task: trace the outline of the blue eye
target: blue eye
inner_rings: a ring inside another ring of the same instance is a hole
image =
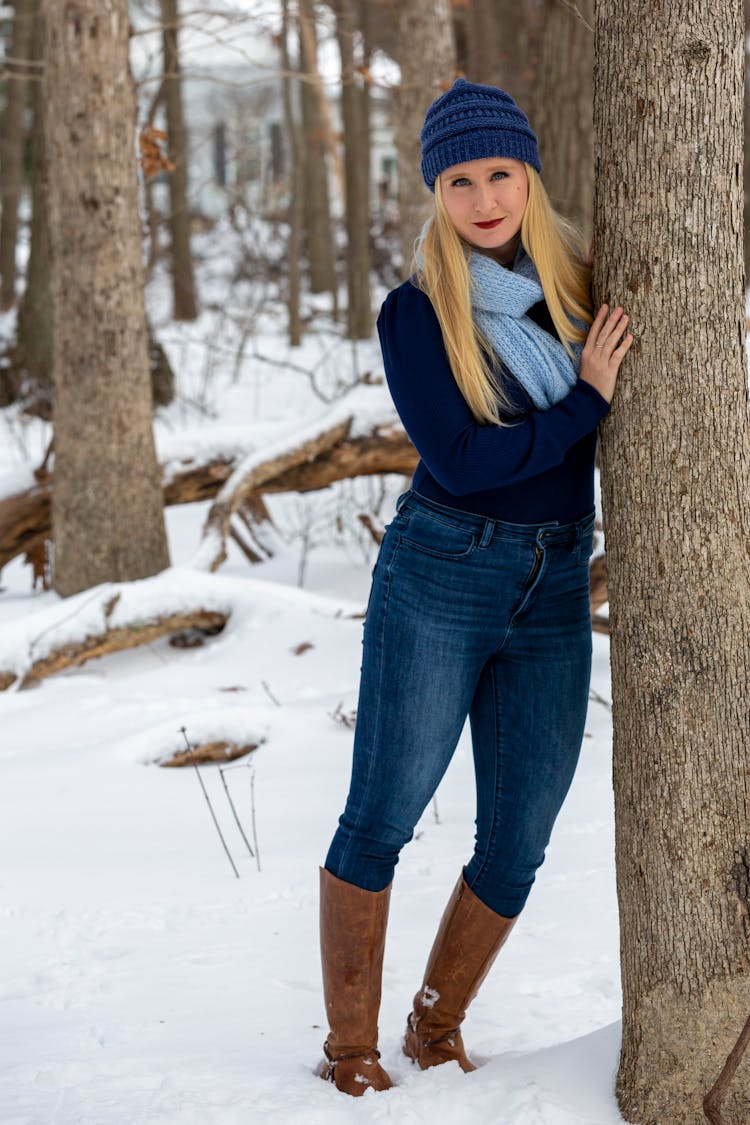
[[[457,177],[451,181],[451,187],[461,186],[465,184],[469,183],[468,177]]]
[[[504,171],[500,170],[497,171],[492,174],[492,179],[495,179],[497,177],[507,177],[508,173]]]

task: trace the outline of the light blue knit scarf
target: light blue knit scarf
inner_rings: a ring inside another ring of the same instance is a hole
[[[544,410],[563,399],[576,383],[583,343],[571,343],[576,359],[571,360],[561,343],[525,315],[528,309],[544,297],[535,264],[520,247],[511,271],[484,254],[475,251],[470,254],[468,264],[472,286],[472,313],[476,323],[496,353],[526,390],[537,408]],[[582,321],[573,320],[574,324],[584,326]]]

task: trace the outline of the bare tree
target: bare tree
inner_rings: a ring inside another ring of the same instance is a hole
[[[173,290],[173,315],[176,320],[187,321],[197,319],[198,309],[190,237],[190,214],[188,196],[188,148],[182,101],[182,84],[178,44],[179,17],[177,0],[160,0],[163,42],[163,62],[164,76],[162,96],[165,109],[170,158],[175,167],[169,178],[170,192],[170,209],[169,220]]]
[[[291,152],[289,183],[289,200],[288,211],[289,233],[287,245],[287,297],[289,341],[293,347],[301,344],[302,328],[300,312],[301,258],[301,243],[303,212],[302,187],[303,156],[301,135],[293,103],[292,80],[292,66],[289,49],[290,20],[288,0],[282,0],[281,52],[282,56],[284,115]]]
[[[440,92],[450,86],[454,77],[456,63],[450,0],[402,0],[398,8],[398,61],[401,73],[397,107],[396,142],[398,165],[400,238],[404,278],[410,274],[415,241],[431,208],[430,195],[423,182],[420,169],[420,131],[427,108]],[[414,49],[415,42],[420,44],[419,50]]]
[[[540,47],[540,60],[531,110],[533,114],[532,124],[538,135],[546,188],[555,206],[590,235],[593,221],[593,174],[594,170],[593,127],[594,0],[578,0],[575,6],[562,5],[558,0],[545,0],[543,29]]]
[[[135,97],[128,65],[128,0],[47,0],[44,92],[47,157],[49,168],[49,238],[54,329],[53,376],[55,399],[54,584],[64,596],[104,581],[133,579],[150,575],[168,565],[162,498],[153,440],[134,140]]]
[[[747,753],[750,740],[750,552],[750,442],[745,344],[742,227],[743,10],[741,0],[695,0],[655,6],[638,0],[597,0],[594,120],[596,137],[595,300],[627,306],[636,340],[621,373],[610,416],[603,425],[602,476],[609,576],[618,896],[620,905],[623,994],[623,1038],[617,1087],[619,1103],[628,1122],[697,1123],[703,1120],[702,1099],[714,1082],[750,1013],[750,864]],[[739,1070],[721,1116],[726,1125],[748,1122],[750,1071]],[[648,23],[648,42],[633,32]]]
[[[298,0],[298,21],[300,45],[301,99],[303,131],[305,236],[310,285],[312,293],[328,291],[335,294],[336,287],[333,236],[331,224],[327,161],[328,145],[326,125],[321,108],[322,90],[317,60],[317,41],[315,27],[315,6],[311,0]]]
[[[532,54],[533,43],[540,17],[540,8],[547,0],[468,0],[454,5],[453,13],[457,47],[457,63],[460,70],[471,81],[499,86],[508,92],[526,109],[531,99],[534,77]]]
[[[341,60],[341,98],[344,136],[347,251],[347,293],[348,297],[347,320],[348,336],[353,339],[368,339],[372,331],[372,316],[370,286],[370,199],[368,174],[370,138],[364,120],[363,103],[354,45],[355,30],[353,0],[334,0],[333,6],[336,18],[336,34]]]
[[[7,309],[15,303],[16,250],[19,202],[23,185],[24,117],[32,37],[33,15],[33,0],[15,0],[10,56],[5,65],[7,99],[0,123],[0,308]]]
[[[47,212],[48,183],[44,135],[44,102],[41,67],[37,65],[38,76],[32,87],[32,111],[30,131],[31,194],[32,198],[29,258],[27,264],[25,286],[18,310],[16,361],[23,378],[25,408],[47,417],[52,415],[52,304],[51,299]],[[44,15],[43,0],[33,0],[33,19],[32,61],[42,65],[44,48]]]

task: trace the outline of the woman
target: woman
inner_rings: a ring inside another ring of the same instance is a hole
[[[394,867],[448,765],[467,716],[470,721],[477,787],[476,844],[446,907],[406,1029],[404,1052],[423,1069],[452,1060],[471,1071],[459,1031],[467,1009],[526,901],[575,769],[584,732],[591,664],[588,566],[594,526],[593,482],[597,424],[609,410],[619,366],[633,341],[622,308],[601,307],[592,322],[589,267],[574,229],[553,212],[541,181],[537,139],[523,113],[504,91],[459,80],[429,108],[421,135],[423,177],[435,196],[435,210],[421,238],[416,275],[386,297],[378,322],[387,380],[396,408],[421,460],[381,543],[367,608],[350,792],[321,875],[321,938],[324,990],[330,1029],[321,1074],[349,1095],[392,1086],[378,1060],[377,1025],[386,922]]]

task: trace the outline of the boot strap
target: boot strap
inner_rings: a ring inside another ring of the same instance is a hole
[[[422,1041],[423,1046],[430,1047],[441,1043],[460,1033],[460,1027],[456,1027],[434,1038],[424,1039]]]
[[[460,1033],[460,1025],[445,1032],[440,1035],[433,1038],[426,1038],[419,1034],[419,1025],[421,1018],[415,1018],[415,1014],[412,1010],[408,1017],[408,1023],[411,1030],[419,1039],[423,1047],[428,1047],[439,1044]]]
[[[360,1051],[350,1053],[340,1054],[334,1057],[330,1053],[328,1047],[328,1042],[326,1041],[323,1046],[325,1056],[331,1067],[329,1080],[333,1082],[333,1073],[336,1063],[347,1060],[362,1058],[366,1056],[373,1055],[379,1060],[381,1056],[380,1051],[376,1048],[367,1048]]]

